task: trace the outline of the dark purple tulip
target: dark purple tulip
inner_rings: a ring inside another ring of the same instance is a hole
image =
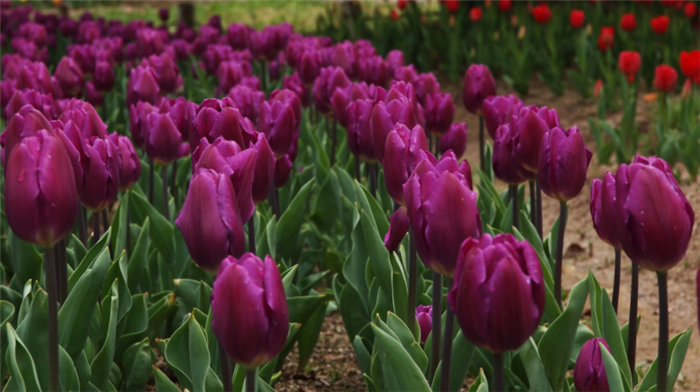
[[[153,104],[159,101],[160,93],[160,88],[158,84],[154,69],[147,66],[140,66],[131,70],[128,82],[127,83],[127,105],[132,105],[139,101],[144,101]]]
[[[179,156],[179,152],[180,146],[183,142],[182,136],[173,119],[168,113],[151,112],[146,118],[146,122],[143,128],[146,153],[153,161],[162,166],[168,165],[175,161]]]
[[[612,173],[607,172],[602,181],[599,179],[594,179],[591,186],[590,209],[594,227],[597,233],[602,240],[613,247],[621,248],[619,237],[619,233],[616,218],[616,205],[615,201],[616,189],[615,179]]]
[[[110,91],[113,87],[115,82],[115,75],[113,66],[109,63],[105,61],[98,61],[95,66],[95,70],[92,81],[95,87],[99,91],[106,92]]]
[[[415,310],[415,314],[420,330],[420,339],[421,345],[425,343],[432,330],[432,305],[424,306],[419,304]]]
[[[100,211],[110,205],[116,200],[119,189],[119,157],[120,153],[118,145],[114,145],[108,138],[102,139],[94,137],[85,140],[84,145],[87,158],[87,164],[83,166],[85,177],[85,187],[80,196],[81,203],[88,209],[94,212]]]
[[[159,106],[154,106],[147,102],[139,101],[134,105],[132,104],[129,109],[130,121],[130,130],[131,138],[137,147],[145,148],[144,134],[146,132],[144,128],[148,125],[147,120],[149,114],[155,112],[159,112]]]
[[[493,171],[497,178],[509,184],[520,184],[528,180],[529,177],[535,177],[522,166],[515,156],[515,144],[511,128],[508,124],[504,124],[497,129],[494,141],[493,154]]]
[[[386,61],[380,56],[377,55],[369,57],[363,57],[359,58],[357,64],[358,78],[364,82],[380,86],[386,86],[388,80],[391,75],[389,73],[389,67]]]
[[[85,82],[83,74],[78,65],[70,57],[64,56],[56,67],[54,75],[61,89],[64,96],[69,97],[81,97]]]
[[[424,131],[418,124],[411,130],[402,124],[397,124],[396,128],[387,135],[384,151],[384,158],[383,162],[385,182],[389,194],[395,202],[401,205],[406,205],[404,197],[404,192],[403,187],[406,182],[420,161],[428,158],[435,164],[435,158],[428,151],[428,141]]]
[[[130,139],[126,136],[125,136],[115,133],[108,135],[113,144],[119,148],[119,188],[122,192],[128,190],[132,185],[138,181],[141,173],[141,162]]]
[[[158,84],[159,88],[164,95],[175,93],[182,88],[184,82],[182,77],[179,73],[179,69],[173,57],[166,51],[159,55],[153,55],[148,58],[147,62],[153,70],[154,75]]]
[[[276,90],[271,93],[270,94],[268,102],[271,104],[278,101],[286,105],[290,105],[294,114],[294,133],[299,133],[302,109],[301,103],[298,97],[294,92],[289,90],[282,89],[280,90]]]
[[[160,19],[164,24],[169,18],[169,12],[168,8],[163,7],[165,8],[160,8],[158,14]]]
[[[7,167],[7,161],[14,147],[18,144],[25,138],[35,136],[39,130],[46,130],[51,133],[53,128],[45,116],[39,111],[29,105],[25,105],[16,113],[10,119],[6,128],[0,137],[0,144],[2,147],[0,154],[4,168]]]
[[[165,45],[163,37],[160,31],[149,28],[141,28],[136,31],[136,49],[139,57],[147,57],[155,54],[159,54],[163,52],[165,48]]]
[[[585,183],[587,170],[593,153],[586,147],[582,136],[577,127],[573,127],[568,130],[564,130],[558,127],[553,129],[544,136],[540,147],[539,166],[538,175],[542,190],[546,195],[561,201],[567,201],[577,196],[581,191]]]
[[[1,62],[3,79],[19,79],[22,69],[27,66],[32,62],[23,57],[18,54],[3,54]],[[46,72],[48,75],[48,68]],[[44,68],[46,67],[44,63]]]
[[[276,159],[275,165],[274,176],[274,185],[276,189],[283,187],[287,182],[291,173],[293,161],[288,154],[284,156]]]
[[[232,48],[236,50],[240,50],[248,48],[249,44],[250,36],[250,28],[242,23],[233,23],[228,26],[227,31],[227,39],[229,44]]]
[[[5,181],[4,208],[10,228],[21,240],[41,246],[53,245],[71,232],[77,216],[77,203],[78,197],[71,163],[63,143],[58,137],[45,130],[39,130],[36,134],[25,138],[10,152],[5,173]]]
[[[453,123],[447,132],[440,137],[439,144],[439,149],[442,155],[443,154],[450,150],[456,155],[458,159],[462,158],[466,150],[467,142],[467,123]]]
[[[440,93],[440,85],[435,76],[432,72],[428,73],[423,73],[418,76],[416,80],[412,83],[415,87],[416,95],[418,100],[422,105],[426,105],[428,103],[426,101],[428,96]],[[450,98],[451,101],[451,95]]]
[[[207,23],[207,25],[212,27],[220,31],[222,30],[221,17],[218,15],[214,15],[212,16],[211,16]]]
[[[196,148],[200,139],[205,136],[210,143],[222,136],[227,140],[235,141],[239,146],[243,146],[247,145],[255,131],[252,122],[243,116],[235,106],[235,102],[229,98],[226,97],[221,100],[213,99],[208,99],[202,102],[196,110],[196,116],[193,123],[192,134],[189,138],[192,152]]]
[[[418,73],[412,64],[397,67],[394,72],[394,79],[398,81],[402,81],[408,83],[415,83],[418,78]]]
[[[190,52],[190,44],[186,40],[182,39],[173,39],[170,43],[175,55],[177,61],[184,61],[188,60]]]
[[[244,76],[240,81],[237,86],[244,86],[256,91],[260,91],[261,89],[260,79],[258,77],[254,76]]]
[[[243,68],[239,62],[235,61],[224,61],[219,64],[218,69],[216,73],[219,83],[219,87],[221,92],[226,92],[239,83],[243,76],[246,76],[244,72]]]
[[[257,159],[255,165],[255,171],[253,181],[252,196],[255,204],[262,203],[268,197],[270,188],[274,180],[275,170],[275,159],[274,154],[264,134],[258,133],[258,140],[250,148],[257,150]]]
[[[85,89],[85,101],[96,107],[100,107],[104,104],[105,94],[104,94],[96,89],[92,80],[87,82]]]
[[[327,67],[322,69],[320,74],[315,80],[313,88],[313,96],[315,107],[320,113],[329,114],[331,111],[330,101],[333,94],[337,88],[346,88],[352,83],[341,67]]]
[[[67,37],[74,38],[76,37],[78,33],[79,27],[78,23],[74,20],[68,17],[66,17],[61,19],[59,26],[59,30],[61,34]]]
[[[177,97],[163,102],[161,105],[161,112],[167,111],[179,131],[183,141],[188,141],[191,134],[196,111],[196,104],[187,100],[183,97]]]
[[[17,83],[16,88],[21,90],[24,89],[33,89],[45,94],[53,94],[54,98],[57,99],[63,98],[63,94],[62,89],[58,83],[57,79],[51,76],[45,64],[41,62],[29,62],[24,64],[19,71],[19,75],[16,79]]]
[[[355,51],[352,42],[344,41],[344,42],[336,44],[331,57],[331,64],[336,67],[340,67],[348,77],[352,78],[355,76],[357,64],[356,63]]]
[[[400,67],[405,65],[405,62],[403,52],[400,50],[391,50],[386,56],[386,61],[388,65],[388,70],[390,77],[394,77],[396,69]]]
[[[229,45],[211,44],[205,48],[202,55],[202,59],[205,65],[203,69],[210,75],[217,73],[220,65],[224,61],[229,61],[234,59],[232,57],[233,51]]]
[[[236,194],[228,176],[209,169],[202,169],[192,176],[186,198],[182,209],[175,222],[182,234],[189,253],[193,261],[202,269],[212,272],[217,271],[224,258],[229,255],[240,256],[245,252],[245,235],[236,198]]]
[[[437,93],[427,94],[424,101],[424,112],[426,123],[426,127],[428,131],[437,134],[443,134],[449,130],[453,120],[455,109],[451,94],[450,93]]]
[[[10,101],[12,96],[17,88],[16,89],[17,83],[14,79],[5,79],[0,81],[0,107],[6,108]]]
[[[3,118],[9,120],[14,114],[19,112],[22,107],[29,105],[38,110],[49,120],[55,118],[55,103],[51,94],[43,94],[35,90],[15,90],[3,111]]]
[[[395,252],[398,248],[409,230],[409,221],[407,209],[403,206],[394,211],[390,217],[390,224],[389,229],[384,238],[384,245],[389,252]]]
[[[48,63],[49,59],[48,51],[46,47],[39,47],[32,41],[26,39],[22,37],[16,37],[12,38],[10,44],[13,51],[18,54],[24,57],[33,61],[38,61]]]
[[[542,141],[545,134],[556,127],[561,128],[557,112],[553,109],[549,109],[545,107],[530,106],[521,108],[517,125],[516,142],[516,155],[521,164],[530,171],[537,172]]]
[[[399,98],[386,102],[380,102],[375,105],[373,109],[370,121],[370,130],[372,137],[372,141],[377,159],[382,162],[384,158],[384,148],[386,144],[386,138],[389,132],[394,129],[396,124],[400,123],[412,129],[417,123],[413,103],[403,96]]]
[[[360,83],[354,83],[345,88],[337,88],[331,98],[331,102],[335,116],[343,127],[348,128],[348,105],[352,102],[357,100],[370,99],[370,93],[369,88],[366,83],[362,82]]]
[[[292,141],[292,137],[295,131],[294,125],[295,119],[294,111],[292,106],[279,101],[264,102],[261,106],[258,127],[259,132],[264,133],[269,140],[270,145],[277,158],[279,158],[285,155],[289,149]]]
[[[694,211],[674,178],[671,167],[662,159],[655,157],[648,158],[637,156],[631,165],[622,164],[618,169],[615,178],[615,212],[622,228],[619,233],[622,248],[632,261],[648,269],[656,271],[666,271],[681,261],[685,256],[694,226]]]
[[[350,151],[356,156],[366,162],[377,162],[374,146],[372,140],[372,136],[369,125],[374,103],[371,99],[362,99],[351,102],[348,106],[346,111],[347,117],[347,140]]]
[[[283,79],[282,88],[288,90],[292,91],[298,96],[303,107],[308,107],[310,102],[309,101],[309,96],[308,89],[302,82],[299,76],[298,72],[294,72],[291,76],[284,76]]]
[[[455,314],[465,336],[478,347],[497,353],[517,350],[535,332],[543,313],[545,302],[545,289],[539,257],[531,245],[526,241],[519,242],[512,234],[500,234],[494,237],[485,233],[480,239],[469,238],[462,243],[453,285],[447,297],[448,302]]]
[[[323,61],[321,50],[306,50],[300,54],[296,60],[297,67],[297,71],[302,82],[307,85],[311,86],[319,75]]]
[[[264,93],[239,84],[231,88],[228,93],[228,97],[232,99],[235,103],[235,105],[241,113],[243,115],[251,120],[255,125],[257,122],[259,113],[262,105],[265,100],[265,95]]]
[[[91,45],[89,44],[76,44],[68,46],[68,56],[72,58],[78,65],[84,74],[92,74],[95,69],[96,61],[95,54]]]
[[[77,41],[80,43],[90,43],[100,38],[101,38],[101,30],[97,22],[91,21],[86,21],[79,24],[78,30]]]
[[[484,122],[489,133],[492,139],[495,139],[496,131],[500,125],[506,124],[510,122],[512,116],[518,116],[523,105],[522,101],[514,95],[508,95],[492,96],[485,99],[482,106],[483,112]]]
[[[66,102],[62,109],[62,113],[59,118],[62,123],[66,124],[70,121],[74,122],[82,134],[83,138],[88,138],[95,137],[103,139],[107,137],[107,125],[104,123],[95,109],[91,104],[74,98]]]
[[[19,35],[35,43],[37,46],[42,47],[46,46],[48,42],[48,35],[46,29],[44,25],[32,22],[21,25],[18,31]]]
[[[589,340],[582,346],[575,364],[573,378],[577,391],[586,392],[609,392],[610,390],[600,346],[601,342],[610,353],[610,348],[605,339],[596,337]]]
[[[465,108],[470,112],[474,114],[482,114],[482,102],[488,97],[496,95],[496,90],[495,81],[488,67],[480,64],[474,64],[469,67],[464,76],[463,93],[463,100]]]
[[[220,344],[234,362],[248,368],[261,366],[277,356],[284,346],[289,328],[289,317],[285,293],[280,274],[275,262],[270,256],[266,256],[264,262],[252,253],[246,253],[241,258],[228,257],[222,261],[220,270],[215,280],[211,297],[212,315],[212,328]]]
[[[415,238],[417,251],[423,263],[432,270],[451,278],[455,272],[460,245],[466,239],[480,236],[482,229],[481,219],[476,205],[477,195],[472,189],[471,173],[468,162],[464,160],[460,165],[453,154],[447,153],[435,164],[428,159],[419,162],[409,179],[404,185],[404,195],[410,222]]]

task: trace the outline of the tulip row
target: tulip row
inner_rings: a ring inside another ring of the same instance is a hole
[[[475,377],[473,388],[552,390],[600,390],[663,389],[679,375],[673,366],[667,374],[669,356],[681,363],[687,349],[690,329],[668,343],[668,323],[662,324],[656,369],[637,383],[634,358],[637,322],[621,327],[614,323],[619,285],[613,288],[613,302],[592,275],[573,287],[564,308],[561,281],[567,202],[582,192],[591,155],[576,127],[564,131],[554,109],[525,105],[514,96],[496,96],[495,80],[486,66],[474,65],[465,72],[463,106],[481,118],[479,181],[474,191],[471,165],[464,159],[467,125],[453,122],[454,104],[432,73],[418,73],[399,50],[382,57],[368,41],[332,43],[329,39],[294,35],[289,25],[271,26],[259,32],[235,23],[224,33],[217,17],[198,32],[181,26],[174,34],[140,24],[101,24],[86,17],[71,34],[75,42],[111,42],[123,34],[128,61],[105,59],[94,46],[72,46],[51,77],[45,64],[19,54],[2,57],[10,98],[4,112],[9,122],[3,136],[4,204],[11,235],[2,248],[12,257],[1,304],[11,389],[71,390],[144,389],[152,373],[158,390],[180,390],[155,364],[155,350],[161,354],[182,388],[194,390],[253,390],[274,384],[286,355],[298,344],[300,368],[309,360],[327,310],[339,309],[369,390],[435,390],[458,390],[468,373]],[[661,303],[665,298],[665,272],[684,257],[694,223],[693,211],[663,159],[639,157],[592,187],[591,211],[598,234],[638,264],[658,271]],[[560,218],[547,238],[542,234],[540,190],[560,201]],[[77,95],[89,99],[89,84],[104,86],[103,115],[112,129],[130,131],[131,137],[111,133],[91,103],[61,97]],[[578,323],[590,295],[592,330]],[[80,204],[92,211],[93,237],[89,238]],[[493,175],[511,185],[505,195],[495,191]],[[43,246],[46,272],[41,287],[41,253],[29,243]],[[525,206],[522,183],[530,181],[530,206]],[[32,336],[49,336],[48,344],[32,342]],[[484,139],[484,127],[494,140],[493,149]],[[574,369],[574,380],[566,380],[567,369]],[[649,248],[665,237],[664,247]],[[177,189],[187,186],[183,202]],[[327,290],[316,288],[325,279]]]

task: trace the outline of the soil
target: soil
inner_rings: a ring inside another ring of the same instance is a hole
[[[321,391],[326,392],[366,390],[350,341],[345,332],[340,314],[334,313],[325,319],[320,339],[312,358],[305,369],[297,369],[295,352],[289,356],[275,389],[284,392]],[[589,270],[593,270],[601,286],[612,292],[614,261],[614,251],[598,237],[593,227],[589,207],[590,184],[594,178],[600,178],[609,170],[614,171],[616,166],[598,164],[595,154],[589,166],[587,183],[580,195],[569,202],[569,216],[566,234],[563,276],[563,290],[570,291],[573,285],[587,276]],[[670,338],[692,326],[697,329],[697,300],[695,292],[695,276],[700,263],[700,231],[696,227],[685,259],[668,273]],[[541,81],[531,83],[529,95],[523,99],[525,103],[556,108],[563,127],[578,126],[585,138],[589,148],[595,153],[596,147],[589,129],[587,118],[596,115],[596,102],[583,100],[577,92],[568,89],[563,96],[555,96]],[[657,354],[658,329],[658,299],[656,277],[652,271],[641,269],[639,279],[639,311],[641,322],[637,343],[637,356],[638,370],[644,375]],[[700,390],[700,335],[694,331],[675,389],[685,391]],[[452,92],[457,109],[454,120],[467,122],[469,131],[466,158],[471,162],[478,162],[478,118],[463,109],[460,86],[443,86],[443,91]],[[631,263],[623,253],[620,298],[618,317],[620,324],[627,322],[629,310],[631,271]],[[543,224],[546,233],[558,216],[558,202],[544,196],[543,201]],[[700,213],[700,182],[691,182],[686,179],[681,186],[692,206]],[[642,132],[649,129],[650,117],[654,104],[640,99],[638,106],[638,123]],[[500,83],[498,93],[516,93],[508,86]],[[608,121],[619,122],[621,113],[611,113]],[[588,307],[583,314],[591,314]],[[499,188],[505,189],[505,184],[499,184]]]

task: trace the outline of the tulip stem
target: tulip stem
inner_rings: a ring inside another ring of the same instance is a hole
[[[171,181],[170,186],[172,195],[175,200],[177,206],[177,187],[176,183],[177,169],[177,160],[175,160],[172,165]]]
[[[479,115],[479,151],[480,163],[480,167],[482,171],[485,170],[484,146],[484,119],[482,115]]]
[[[221,344],[219,344],[219,353],[221,368],[221,373],[223,380],[224,392],[233,392],[232,377],[232,371],[229,358],[225,350]]]
[[[148,199],[150,204],[153,204],[154,200],[154,163],[152,159],[150,159],[149,162],[150,163],[149,168],[149,180]]]
[[[100,235],[99,216],[99,212],[93,212],[92,216],[93,226],[93,246],[99,241]]]
[[[246,368],[245,373],[246,377],[245,386],[246,384],[245,391],[248,392],[255,392],[256,390],[256,369],[254,368]]]
[[[254,223],[255,215],[253,215],[249,220],[247,223],[248,229],[248,251],[251,253],[256,254],[256,246],[255,231],[255,227]]]
[[[370,185],[370,192],[372,196],[376,198],[377,182],[377,173],[378,169],[376,163],[367,163],[368,167],[367,168]]]
[[[556,254],[555,275],[555,282],[554,295],[560,309],[563,309],[562,298],[562,281],[561,283],[562,276],[563,250],[565,229],[567,218],[567,201],[560,201],[560,212],[558,226],[558,230]]]
[[[505,392],[504,367],[504,357],[503,353],[493,353],[493,378],[494,392]]]
[[[107,209],[106,208],[101,211],[101,215],[103,227],[103,232],[106,232],[110,225],[107,213]]]
[[[630,302],[630,308],[628,326],[628,360],[634,384],[636,385],[636,349],[637,335],[638,291],[638,280],[639,268],[637,264],[633,262],[632,264]]]
[[[517,230],[519,225],[518,222],[519,215],[518,198],[518,184],[509,184],[509,193],[512,203],[512,226]]]
[[[543,232],[542,209],[542,195],[541,186],[537,175],[535,180],[536,190],[536,229],[540,239],[543,239]]]
[[[417,255],[416,246],[412,229],[409,230],[409,269],[408,292],[408,296],[407,300],[408,304],[407,315],[407,325],[412,334],[417,337],[417,340],[420,341],[420,330],[416,328],[416,318],[415,313],[417,298]]]
[[[337,119],[333,119],[333,124],[331,136],[331,150],[330,163],[330,167],[333,167],[335,162],[336,149],[337,129],[337,123],[338,125]]]
[[[279,206],[277,198],[278,197],[274,184],[274,179],[271,186],[268,197],[268,202],[272,211],[273,215],[275,215],[276,220],[279,220],[280,216]]]
[[[614,274],[612,303],[616,314],[618,309],[619,299],[620,276],[621,264],[621,250],[618,248],[614,248],[615,256]]]
[[[59,352],[58,329],[58,312],[56,299],[58,295],[57,288],[56,260],[54,260],[54,250],[52,245],[45,249],[44,256],[45,269],[46,273],[45,280],[49,303],[48,306],[48,322],[49,326],[48,337],[49,392],[58,392],[60,387],[59,380]]]
[[[161,169],[162,190],[163,196],[163,206],[164,216],[167,221],[171,220],[169,219],[169,195],[168,191],[167,170],[167,166],[163,165]]]
[[[130,215],[127,209],[126,214],[126,246],[126,251],[127,255],[130,254],[131,248],[131,242],[130,221]]]
[[[87,226],[85,213],[85,209],[82,203],[78,202],[78,232],[79,238],[83,246],[87,247]]]
[[[537,225],[537,213],[536,192],[535,185],[534,181],[529,181],[530,199],[530,221],[536,229]]]
[[[440,351],[442,327],[441,322],[442,311],[441,307],[442,303],[442,276],[433,270],[432,279],[433,277],[432,287],[433,293],[432,300],[433,304],[432,313],[432,324],[431,351],[430,370],[429,374],[431,384],[435,375],[438,364],[440,360]]]
[[[665,392],[669,390],[667,384],[668,354],[668,348],[669,344],[668,340],[669,332],[668,309],[667,271],[657,271],[659,298],[659,332],[658,347],[657,370],[657,392]]]
[[[450,381],[451,359],[454,328],[454,314],[450,306],[446,307],[445,334],[443,344],[443,350],[441,370],[440,391],[445,392],[450,392]],[[445,279],[448,290],[451,289],[452,279],[448,278]]]
[[[357,181],[361,183],[361,166],[360,168],[361,162],[357,156],[355,156],[355,176]]]
[[[67,296],[67,286],[68,288],[67,278],[66,241],[64,237],[64,239],[60,240],[54,248],[56,261],[57,271],[56,275],[57,285],[57,299],[60,304],[63,304]]]

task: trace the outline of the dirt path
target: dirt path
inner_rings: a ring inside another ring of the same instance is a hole
[[[284,367],[282,376],[275,388],[279,391],[297,392],[304,391],[353,391],[365,389],[352,347],[347,338],[340,316],[336,312],[326,319],[321,338],[309,365],[298,374],[296,366],[296,354],[291,354]],[[587,276],[588,270],[593,270],[601,285],[612,292],[614,258],[612,249],[598,238],[591,221],[589,207],[590,185],[593,179],[602,177],[607,170],[615,170],[614,166],[599,165],[594,154],[589,170],[586,186],[580,195],[570,202],[569,217],[565,240],[565,254],[563,280],[564,289],[569,291],[574,284]],[[669,303],[670,337],[674,336],[692,325],[697,328],[695,285],[695,274],[700,262],[700,230],[696,227],[686,259],[669,272]],[[555,96],[541,82],[534,82],[524,103],[553,107],[558,111],[562,125],[567,128],[576,125],[580,128],[590,149],[595,152],[596,148],[589,130],[587,116],[595,116],[595,102],[584,102],[576,92],[570,90],[560,97]],[[642,371],[646,372],[656,355],[657,346],[658,300],[655,274],[643,269],[640,274],[639,291],[639,313],[642,317],[638,340],[637,363],[643,363]],[[683,368],[675,390],[700,390],[700,339],[698,333],[694,331]],[[470,162],[478,162],[478,119],[464,110],[461,101],[461,88],[455,86],[442,89],[453,93],[457,107],[455,121],[466,121],[469,127],[467,158]],[[623,255],[619,317],[621,323],[628,322],[631,262]],[[544,228],[548,231],[558,214],[558,203],[544,196],[543,201]],[[683,184],[682,188],[695,210],[700,215],[700,181],[692,184]],[[649,126],[648,115],[651,108],[649,103],[641,101],[638,108],[640,126],[643,130]],[[499,85],[499,93],[512,92],[506,85]],[[612,121],[619,121],[620,114],[611,114]],[[506,189],[504,184],[499,184],[500,188]]]

